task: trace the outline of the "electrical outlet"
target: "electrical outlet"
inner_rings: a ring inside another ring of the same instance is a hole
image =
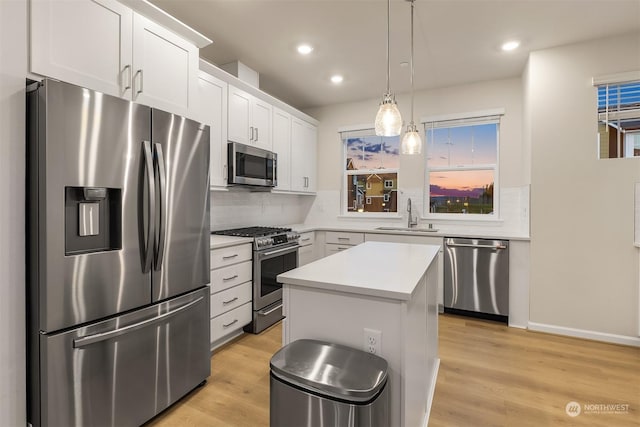
[[[381,331],[372,329],[364,328],[363,343],[363,350],[369,353],[380,355],[381,353]]]

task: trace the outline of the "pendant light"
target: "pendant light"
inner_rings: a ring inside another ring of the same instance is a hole
[[[390,36],[390,0],[388,0],[387,19],[387,90],[383,97],[375,121],[375,131],[377,136],[400,136],[402,129],[402,119],[395,100],[395,96],[391,94],[390,85],[390,56],[389,52]]]
[[[407,0],[411,2],[411,55],[410,59],[411,75],[410,82],[411,80],[411,120],[401,141],[401,150],[402,154],[420,154],[422,149],[422,140],[413,119],[414,119],[414,28],[413,30],[414,22],[414,0]]]

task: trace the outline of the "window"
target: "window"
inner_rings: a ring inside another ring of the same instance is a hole
[[[598,141],[600,158],[611,158],[640,157],[640,81],[622,83],[609,83],[597,85],[598,99]]]
[[[498,166],[499,115],[457,119],[425,121],[426,167],[425,209],[432,215],[455,218],[462,214],[476,215],[476,219],[486,215],[496,215],[498,190],[497,186]]]
[[[397,213],[397,198],[400,137],[382,137],[374,135],[376,130],[372,129],[342,131],[341,136],[344,147],[344,162],[346,166],[344,172],[343,197],[343,213],[349,214],[372,213]]]

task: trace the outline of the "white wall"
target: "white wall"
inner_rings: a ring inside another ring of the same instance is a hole
[[[0,376],[0,424],[8,426],[23,426],[26,422],[25,349],[25,223],[25,81],[27,66],[27,43],[26,38],[27,2],[22,0],[1,0],[0,5],[0,183],[0,278]]]
[[[640,158],[598,160],[597,155],[596,91],[591,84],[591,77],[640,69],[640,33],[616,38],[600,40],[533,52],[528,63],[526,93],[530,110],[531,170],[531,323],[633,337],[638,337],[638,249],[633,247],[634,183],[640,181]]]
[[[417,92],[415,98],[415,122],[422,117],[442,114],[470,112],[495,108],[505,108],[505,113],[500,124],[500,161],[501,211],[502,223],[479,226],[440,224],[434,221],[442,231],[447,228],[461,231],[528,236],[528,191],[529,177],[523,165],[528,163],[522,143],[522,81],[518,78],[477,83]],[[307,113],[320,121],[318,132],[318,196],[310,211],[307,223],[342,223],[350,221],[340,218],[340,193],[343,173],[342,144],[338,132],[339,127],[373,123],[379,100],[373,99],[366,101],[334,105],[306,110]],[[405,215],[406,198],[411,197],[419,214],[423,212],[424,161],[422,156],[401,156],[399,178],[399,215]],[[396,97],[404,120],[410,121],[410,94],[402,94]],[[406,218],[395,220],[400,225]],[[362,218],[351,221],[363,222]]]

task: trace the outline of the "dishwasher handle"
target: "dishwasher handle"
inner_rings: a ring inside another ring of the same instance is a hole
[[[446,246],[451,247],[466,247],[473,248],[492,249],[496,250],[505,249],[507,248],[507,246],[502,244],[494,245],[471,244],[455,243],[446,243]]]

